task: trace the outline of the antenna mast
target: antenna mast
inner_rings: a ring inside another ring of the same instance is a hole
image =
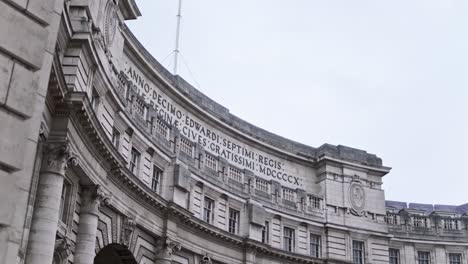
[[[178,74],[178,61],[179,49],[180,31],[180,27],[182,15],[181,16],[182,4],[182,0],[179,0],[178,9],[177,20],[176,35],[176,39],[174,53],[174,70],[173,74],[176,75]]]

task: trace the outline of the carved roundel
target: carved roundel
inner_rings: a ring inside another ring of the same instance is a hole
[[[351,204],[353,210],[356,214],[360,215],[362,214],[365,207],[366,197],[365,191],[360,181],[353,181],[350,186],[349,193]]]
[[[112,1],[109,1],[106,8],[104,29],[105,39],[106,45],[109,46],[111,45],[114,39],[116,31],[118,21],[117,18],[117,11],[115,5]]]

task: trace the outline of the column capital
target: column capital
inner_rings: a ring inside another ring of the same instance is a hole
[[[169,237],[162,237],[158,242],[156,247],[157,249],[156,260],[159,260],[172,261],[172,256],[175,251],[177,251],[181,250],[181,244],[178,242]]]
[[[62,175],[64,175],[69,165],[76,166],[78,163],[76,156],[71,150],[68,141],[64,141],[62,142],[49,142],[45,144],[43,154],[43,163],[41,171],[46,172],[50,172]]]
[[[100,185],[88,185],[82,187],[82,205],[81,210],[82,212],[93,213],[97,214],[101,206],[109,204],[111,198],[111,194],[106,193]]]

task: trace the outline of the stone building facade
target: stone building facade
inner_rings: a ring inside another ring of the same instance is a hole
[[[125,20],[136,19],[140,14],[134,0],[0,0],[0,11],[0,189],[0,263],[155,264],[178,263],[264,263],[427,263],[468,264],[468,205],[456,206],[409,204],[385,200],[381,179],[390,171],[376,155],[352,148],[327,144],[314,148],[277,136],[242,120],[195,89],[178,76],[173,76],[152,57],[125,26]]]

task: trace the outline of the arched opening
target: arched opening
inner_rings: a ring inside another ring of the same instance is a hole
[[[128,248],[122,245],[116,244],[109,244],[100,250],[96,256],[94,260],[94,264],[137,264],[136,260],[133,255]]]

